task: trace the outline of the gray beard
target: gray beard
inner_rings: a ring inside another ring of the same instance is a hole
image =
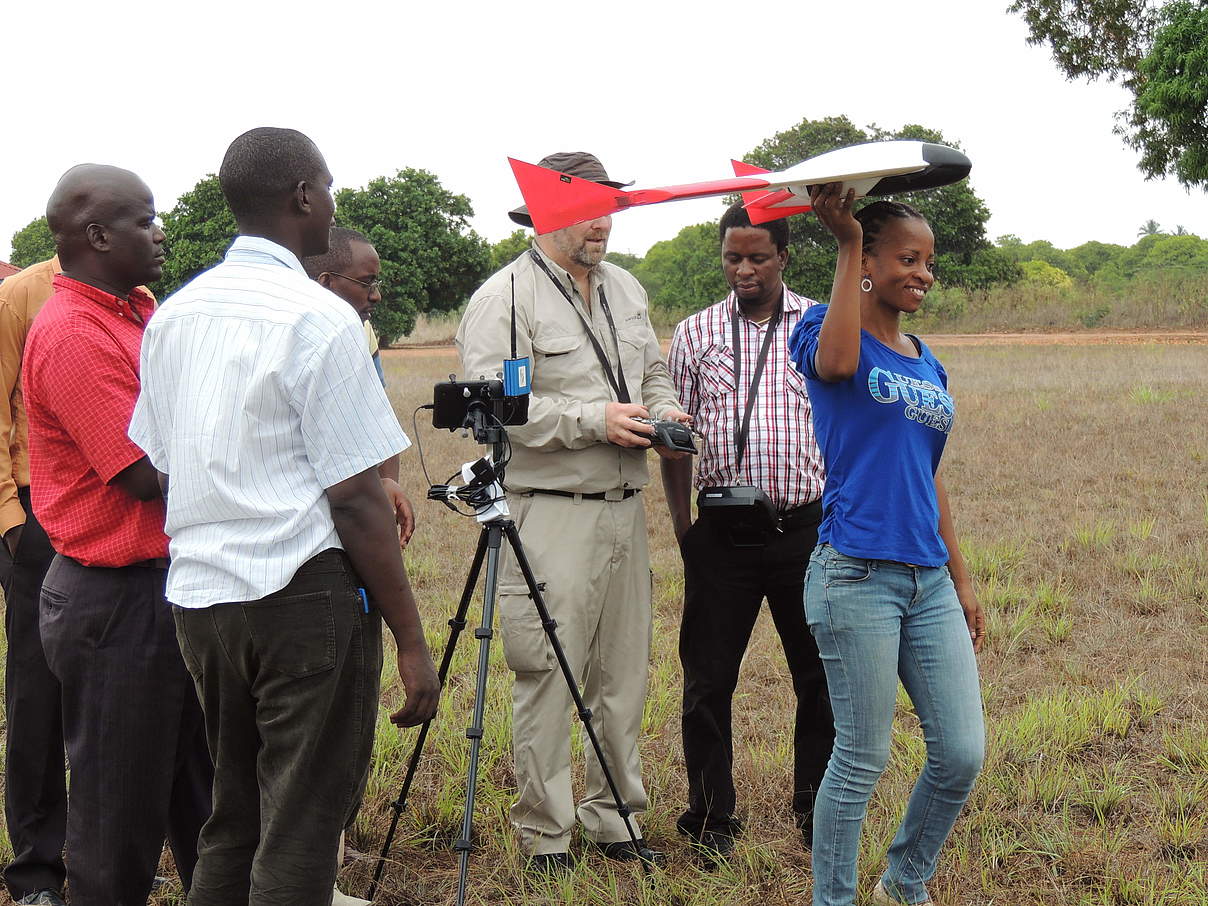
[[[607,249],[601,251],[598,257],[588,252],[585,247],[579,247],[571,256],[572,260],[581,265],[590,269],[596,268],[603,259]]]

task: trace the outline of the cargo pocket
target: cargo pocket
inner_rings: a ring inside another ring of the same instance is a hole
[[[541,624],[540,617],[525,585],[499,585],[498,590],[498,605],[505,657],[508,667],[517,673],[549,671],[557,664],[552,647]]]

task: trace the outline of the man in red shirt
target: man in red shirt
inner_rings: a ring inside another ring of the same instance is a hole
[[[21,374],[29,426],[32,506],[57,553],[44,580],[40,602],[40,630],[48,664],[62,685],[64,738],[71,768],[67,833],[68,879],[74,906],[146,903],[166,834],[186,890],[191,880],[199,831],[209,813],[212,773],[199,703],[176,642],[171,610],[164,597],[167,557],[163,499],[157,472],[126,433],[139,389],[138,364],[143,329],[155,306],[149,295],[136,288],[161,276],[163,239],[150,190],[135,174],[113,167],[86,164],[68,170],[55,189],[46,209],[63,271],[53,280],[56,291],[30,327]]]

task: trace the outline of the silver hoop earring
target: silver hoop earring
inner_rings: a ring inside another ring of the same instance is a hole
[[[870,293],[874,287],[869,277],[865,276],[861,281],[860,286],[861,291],[865,293]]]

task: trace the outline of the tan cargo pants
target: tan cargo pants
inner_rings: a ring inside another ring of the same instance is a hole
[[[536,494],[508,499],[528,558],[557,628],[557,634],[581,690],[611,772],[623,798],[637,816],[647,807],[637,746],[646,694],[651,632],[651,580],[644,509],[640,495],[619,501],[589,500]],[[515,675],[513,703],[513,744],[518,795],[510,814],[526,852],[532,855],[567,851],[576,816],[571,785],[570,721],[574,718],[573,702],[516,562],[506,546],[497,598],[505,655]],[[586,784],[576,812],[588,837],[602,844],[630,839],[589,741],[584,734]]]

